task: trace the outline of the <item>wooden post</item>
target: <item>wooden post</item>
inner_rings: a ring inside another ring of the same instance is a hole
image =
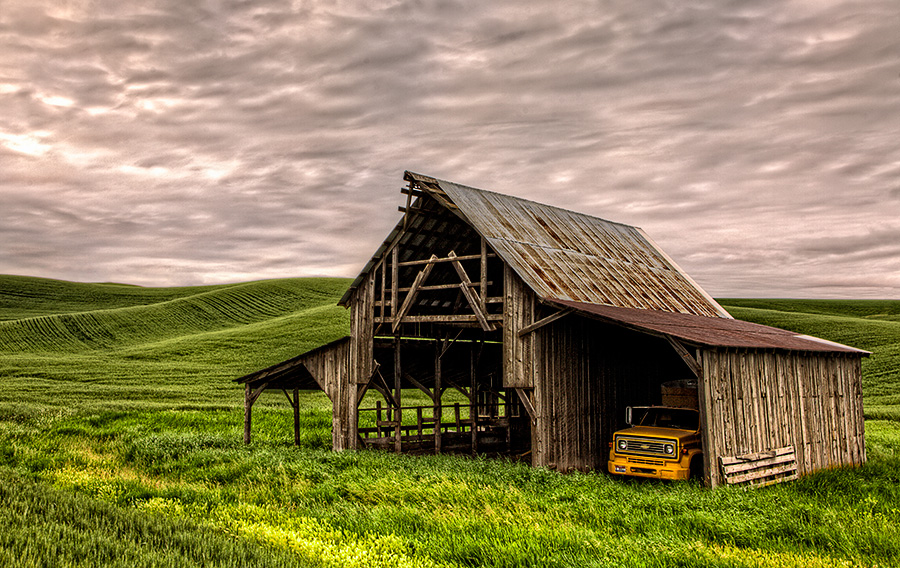
[[[380,299],[381,306],[380,311],[381,321],[384,322],[386,314],[386,308],[385,304],[386,300],[386,292],[385,288],[386,284],[386,274],[387,254],[385,253],[382,258],[381,265],[381,276]]]
[[[418,441],[422,441],[423,437],[423,423],[422,406],[416,407],[417,415],[417,435]]]
[[[440,454],[442,449],[442,434],[441,430],[442,414],[441,401],[442,397],[441,368],[442,343],[439,338],[435,340],[434,401],[433,419],[435,423],[434,432],[434,446],[436,454]]]
[[[480,304],[486,308],[487,304],[487,246],[486,241],[482,236],[481,241],[480,276]]]
[[[470,410],[471,430],[472,454],[476,455],[478,451],[477,424],[478,412],[478,396],[476,372],[474,347],[470,352],[470,373],[471,377],[470,394]]]
[[[299,408],[299,388],[293,388],[293,404],[294,438],[294,443],[296,446],[300,446],[300,431]]]
[[[398,281],[399,277],[399,248],[396,244],[391,251],[391,307],[390,311],[392,322],[395,321],[399,307],[398,294],[399,296],[399,285]]]
[[[381,426],[382,418],[382,414],[381,401],[377,399],[376,404],[376,434],[378,438],[382,438]]]
[[[402,453],[402,435],[401,426],[402,422],[401,369],[401,338],[398,333],[394,339],[394,398],[396,406],[396,410],[394,418],[396,422],[394,433],[395,434],[394,449],[396,453]]]
[[[253,401],[251,387],[249,383],[245,383],[245,396],[244,429],[243,440],[245,444],[249,444],[251,440],[251,413]]]

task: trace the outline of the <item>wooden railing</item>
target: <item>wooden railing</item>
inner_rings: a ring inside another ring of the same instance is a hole
[[[358,434],[364,438],[380,438],[394,436],[399,428],[401,436],[414,436],[418,438],[432,437],[438,427],[442,433],[460,433],[471,432],[473,425],[489,424],[506,422],[508,417],[505,413],[501,416],[501,409],[508,411],[506,403],[478,404],[475,419],[471,416],[463,417],[463,405],[456,403],[450,405],[404,406],[396,407],[390,406],[382,407],[380,400],[375,408],[359,408],[360,417],[364,412],[375,412],[375,427],[358,427]],[[403,416],[403,411],[416,411],[416,423],[404,423],[396,419],[397,409]],[[436,409],[440,409],[440,425],[434,415]],[[465,405],[470,415],[473,408],[469,405]],[[425,414],[426,410],[431,410],[431,416]],[[453,420],[447,420],[451,415]]]

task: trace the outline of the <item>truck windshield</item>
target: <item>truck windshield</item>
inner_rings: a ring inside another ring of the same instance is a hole
[[[690,430],[697,430],[699,423],[699,412],[690,409],[664,408],[649,407],[641,409],[635,408],[637,420],[633,421],[635,425],[653,427],[657,427]],[[639,412],[643,412],[642,417]]]

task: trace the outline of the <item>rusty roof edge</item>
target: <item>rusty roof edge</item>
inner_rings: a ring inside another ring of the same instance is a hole
[[[610,220],[581,212],[568,209],[516,196],[478,188],[447,180],[443,180],[408,171],[405,175],[417,181],[423,181],[438,185],[443,191],[445,186],[451,187],[451,192],[453,187],[459,188],[466,191],[471,191],[500,196],[505,199],[511,199],[579,216],[601,221],[608,224],[640,230],[640,228],[635,226],[620,222]]]
[[[796,334],[794,338],[802,339],[823,344],[827,346],[831,346],[836,348],[847,349],[861,353],[865,356],[871,356],[872,352],[860,349],[836,342],[817,337],[804,334]]]
[[[716,312],[720,314],[720,318],[733,319],[735,318],[729,313],[710,295],[685,271],[647,234],[642,229],[637,228],[638,231],[666,262],[670,264],[674,271],[681,275],[684,278],[712,305]]]
[[[654,312],[670,316],[707,319],[713,321],[724,319],[696,315],[635,308],[626,308],[604,304],[594,304],[554,298],[539,298],[543,302],[561,308],[573,308],[582,315],[629,329],[657,337],[665,338],[669,337],[680,340],[692,345],[706,347],[730,347],[713,342],[705,342],[696,338],[687,338],[677,333],[661,331],[644,326],[637,322],[631,322],[606,314],[600,314],[585,308],[592,306],[628,311]],[[748,324],[760,329],[771,330],[775,332],[791,334],[792,338],[808,341],[827,347],[832,347],[834,351],[823,351],[833,353],[855,354],[864,357],[872,356],[872,352],[835,342],[812,336],[801,334],[780,328],[729,318],[737,324]],[[759,349],[779,349],[785,351],[804,351],[788,347],[755,347]],[[809,352],[824,352],[820,349],[810,349]]]

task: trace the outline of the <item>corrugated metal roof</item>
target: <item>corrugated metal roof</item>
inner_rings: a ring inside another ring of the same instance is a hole
[[[867,356],[869,352],[833,342],[780,329],[739,320],[698,316],[686,314],[616,307],[562,300],[549,300],[549,302],[565,308],[571,308],[586,316],[657,335],[670,336],[694,345],[702,346],[747,349],[773,349],[793,351],[855,354]]]
[[[407,171],[405,178],[419,183],[422,189],[463,218],[485,239],[493,250],[541,297],[598,304],[726,318],[732,317],[686,274],[638,228],[514,197],[477,189]]]

